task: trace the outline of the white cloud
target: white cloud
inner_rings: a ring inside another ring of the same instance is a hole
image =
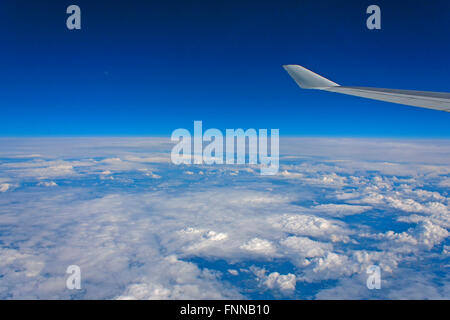
[[[321,204],[323,205],[318,205],[313,208],[315,209],[319,212],[325,213],[331,216],[339,217],[343,217],[349,215],[353,215],[362,213],[371,209],[371,207],[369,206],[347,205],[348,204]]]
[[[304,237],[291,236],[287,238],[280,241],[282,245],[292,250],[295,250],[295,253],[301,255],[299,256],[309,258],[314,257],[319,257],[325,255],[325,253],[331,251],[333,247],[331,243],[324,243],[312,240],[308,238]]]
[[[11,184],[6,183],[2,183],[1,185],[0,183],[0,192],[5,192],[9,190],[11,188]]]
[[[254,238],[249,241],[241,246],[240,248],[244,250],[248,251],[252,253],[259,254],[267,256],[272,256],[275,254],[276,250],[273,244],[269,241],[264,239]]]
[[[437,213],[442,213],[447,214],[449,211],[446,205],[438,202],[428,202],[423,204],[416,201],[412,199],[402,199],[391,197],[387,197],[386,199],[389,204],[394,208],[407,212],[420,212],[432,214]]]
[[[448,243],[450,222],[448,193],[445,188],[450,172],[448,165],[450,143],[445,143],[360,139],[294,139],[287,143],[282,139],[280,148],[286,156],[281,162],[282,170],[278,176],[262,177],[251,167],[227,166],[174,166],[167,160],[171,145],[164,139],[80,139],[69,140],[44,139],[38,143],[18,139],[4,154],[0,166],[0,244],[0,298],[59,299],[63,298],[146,299],[251,298],[263,293],[269,297],[310,298],[360,298],[449,297],[450,280],[441,273],[448,264]],[[82,268],[82,291],[75,293],[65,289],[66,267],[73,263]],[[366,267],[374,263],[382,269],[382,289],[375,293],[366,289]],[[20,158],[20,154],[38,153],[40,158]],[[36,188],[56,184],[58,188]]]
[[[298,235],[309,236],[328,239],[334,242],[342,241],[343,242],[349,242],[350,238],[348,237],[349,231],[346,229],[344,224],[338,221],[330,220],[311,215],[302,214],[292,215],[285,214],[280,216],[271,217],[269,221],[272,225],[284,231]]]
[[[264,283],[269,289],[275,289],[279,290],[284,293],[289,293],[294,291],[296,286],[296,277],[295,275],[290,273],[285,275],[280,274],[277,272],[271,272],[267,277]]]
[[[53,181],[42,181],[37,184],[39,186],[50,187],[54,187],[58,185]]]
[[[201,270],[194,264],[178,260],[175,256],[167,256],[161,263],[162,265],[158,267],[160,273],[152,277],[148,275],[141,279],[139,283],[135,283],[128,285],[124,293],[116,298],[120,300],[141,299],[204,299],[234,299],[243,297],[235,290],[227,287],[218,281],[217,276],[206,269]],[[157,277],[157,283],[153,278]]]
[[[229,269],[227,270],[231,275],[236,276],[240,275],[239,274],[239,272],[237,270],[233,269]]]

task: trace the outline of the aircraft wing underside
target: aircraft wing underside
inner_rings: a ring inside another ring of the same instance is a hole
[[[406,90],[363,87],[349,86],[341,86],[299,65],[285,65],[284,68],[300,87],[307,89],[315,89],[322,90],[356,96],[377,100],[413,106],[450,112],[450,93]]]

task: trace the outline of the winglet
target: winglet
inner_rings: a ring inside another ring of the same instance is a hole
[[[322,89],[331,87],[340,86],[338,84],[327,79],[301,66],[297,65],[284,65],[283,67],[301,88],[308,89]]]

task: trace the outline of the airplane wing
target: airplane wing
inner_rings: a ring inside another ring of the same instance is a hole
[[[372,99],[407,105],[450,112],[450,93],[419,91],[377,88],[350,86],[341,86],[299,65],[284,65],[283,67],[301,88],[322,90],[356,96]]]

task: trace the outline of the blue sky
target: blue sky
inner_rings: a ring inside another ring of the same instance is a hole
[[[282,68],[282,64],[300,64],[341,84],[449,92],[450,63],[448,59],[450,44],[450,3],[445,1],[292,1],[283,3],[271,1],[41,1],[3,0],[0,5],[0,89],[1,101],[0,136],[130,135],[170,135],[173,130],[180,127],[192,129],[194,120],[202,120],[205,128],[280,128],[280,135],[325,136],[353,136],[450,137],[450,116],[446,113],[327,93],[300,90]],[[82,31],[70,31],[65,28],[66,7],[71,4],[80,5],[82,12]],[[377,3],[382,9],[382,30],[370,31],[365,27],[367,5]]]

